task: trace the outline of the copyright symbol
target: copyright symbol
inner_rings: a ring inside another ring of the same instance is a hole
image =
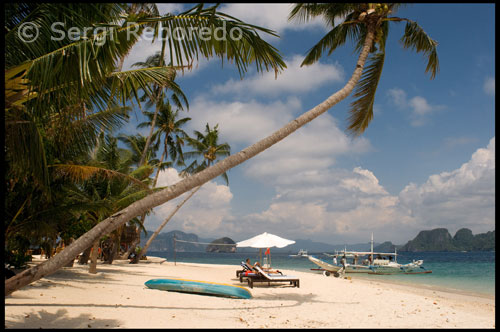
[[[34,23],[30,22],[25,22],[19,27],[18,31],[18,35],[19,37],[23,42],[30,43],[36,40],[39,34],[39,32],[38,28]]]

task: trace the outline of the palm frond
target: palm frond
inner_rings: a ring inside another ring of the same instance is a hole
[[[322,16],[326,22],[328,24],[332,27],[334,27],[334,22],[335,18],[342,18],[346,16],[352,12],[357,10],[360,4],[352,3],[329,3],[325,4],[311,3],[298,3],[300,4],[295,4],[290,13],[288,19],[289,21],[294,20],[301,22],[307,22],[316,17]]]
[[[49,179],[49,175],[47,167],[47,160],[43,138],[39,128],[30,114],[29,114],[22,108],[11,111],[5,114],[5,147],[6,159],[10,164],[9,171],[14,178],[21,179],[26,179],[26,176],[33,176],[36,185],[48,190]]]
[[[287,67],[278,50],[274,47],[260,38],[259,32],[275,36],[278,35],[272,30],[246,23],[222,12],[217,11],[217,5],[207,8],[198,5],[178,15],[168,14],[158,18],[145,19],[146,22],[156,22],[155,37],[158,38],[161,31],[169,31],[171,35],[176,31],[182,31],[188,38],[168,38],[168,53],[172,64],[180,66],[191,64],[194,60],[198,60],[200,55],[206,58],[217,57],[234,63],[241,76],[248,70],[248,64],[255,63],[258,72],[271,69],[278,73]],[[226,38],[217,37],[216,32],[226,36]],[[199,33],[207,30],[210,33]],[[236,30],[238,34],[234,35]]]
[[[314,63],[320,59],[323,54],[323,52],[328,51],[328,56],[338,47],[344,45],[348,38],[354,40],[358,40],[359,30],[359,26],[350,24],[339,24],[327,33],[318,43],[308,50],[305,58],[301,65],[310,65]]]
[[[439,62],[437,54],[437,47],[438,43],[427,35],[423,29],[415,22],[410,20],[405,19],[407,22],[405,29],[404,35],[401,39],[401,42],[405,48],[413,49],[417,52],[423,52],[423,54],[428,60],[425,72],[430,72],[431,79],[434,79],[436,75],[439,70]]]
[[[135,178],[139,180],[143,180],[149,177],[154,171],[154,167],[146,164],[147,165],[143,165],[132,171],[129,175],[131,177]]]
[[[373,117],[373,108],[376,90],[380,79],[383,67],[385,56],[385,52],[381,52],[370,55],[369,64],[365,67],[361,79],[356,86],[356,89],[353,97],[358,98],[351,104],[350,115],[348,121],[349,124],[347,130],[356,135],[361,135],[368,126]]]
[[[126,174],[112,170],[100,167],[85,165],[61,164],[57,164],[48,166],[54,170],[54,177],[64,177],[68,178],[72,181],[77,182],[81,182],[86,181],[90,179],[95,176],[99,176],[106,179],[118,178],[126,180],[131,183],[133,183],[141,187],[146,187],[148,186],[136,178]]]
[[[149,99],[154,99],[156,94],[152,86],[167,87],[178,90],[178,85],[173,80],[176,68],[172,67],[150,67],[148,68],[144,68],[120,72],[114,72],[109,77],[111,80],[111,94],[118,97],[121,103],[125,104],[128,99],[135,98],[138,104],[140,104],[139,90],[142,90]]]
[[[112,131],[121,126],[129,118],[128,114],[130,111],[130,107],[117,107],[101,111],[90,113],[84,108],[75,107],[64,112],[52,116],[51,124],[47,132],[47,137],[54,142],[54,149],[65,159],[76,156],[82,153],[87,153],[91,151],[96,144],[98,136],[101,132]]]

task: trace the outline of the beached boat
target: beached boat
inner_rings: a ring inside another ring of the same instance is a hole
[[[300,249],[297,254],[288,255],[291,257],[307,257],[308,255],[308,251],[303,249]]]
[[[145,284],[148,288],[169,291],[190,293],[197,294],[237,298],[250,299],[252,296],[249,290],[243,287],[220,283],[180,279],[154,279],[148,280]]]

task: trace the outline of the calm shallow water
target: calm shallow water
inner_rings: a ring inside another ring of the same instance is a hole
[[[391,281],[401,283],[416,284],[438,288],[444,290],[472,292],[491,296],[495,294],[495,252],[425,252],[417,253],[403,252],[398,254],[398,263],[407,263],[417,259],[423,259],[425,268],[433,273],[413,275],[363,275],[362,278],[385,281]],[[216,253],[194,252],[177,252],[175,258],[177,262],[235,265],[235,270],[239,268],[239,263],[249,257],[253,261],[258,260],[258,248],[255,253]],[[287,254],[281,253],[273,254],[271,249],[271,263],[273,268],[288,269],[313,273],[319,273],[309,269],[317,268],[317,266],[304,257],[291,257]],[[158,252],[150,251],[148,255],[166,258],[170,261],[174,261],[174,254],[170,252]],[[320,253],[309,253],[329,262],[331,258]]]

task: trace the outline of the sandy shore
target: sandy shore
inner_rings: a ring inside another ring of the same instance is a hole
[[[128,264],[128,261],[116,261],[111,265],[98,264],[98,274],[88,274],[88,266],[81,266],[75,263],[74,267],[62,269],[56,273],[33,283],[5,298],[5,328],[252,328],[290,328],[294,327],[327,328],[495,328],[495,301],[491,298],[477,297],[359,279],[347,280],[310,273],[287,270],[283,273],[300,277],[300,288],[294,288],[286,284],[268,286],[267,283],[258,283],[250,290],[254,298],[245,300],[152,290],[145,287],[143,283],[152,278],[168,277],[200,280],[240,285],[235,273],[239,266],[184,263],[163,262],[162,258],[151,257],[137,265]]]

